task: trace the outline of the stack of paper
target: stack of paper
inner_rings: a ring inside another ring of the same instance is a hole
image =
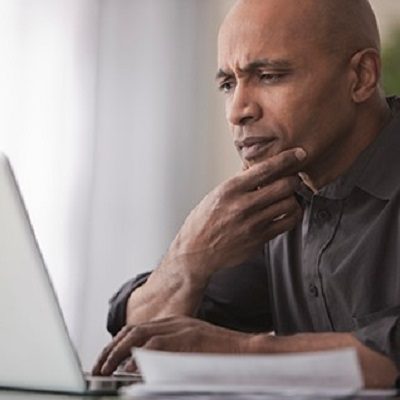
[[[164,352],[133,348],[132,352],[143,376],[144,384],[136,384],[124,390],[126,394],[177,393],[256,393],[305,396],[347,396],[356,392],[364,386],[356,351],[350,348],[341,350],[310,353],[303,353],[272,355],[237,355]]]

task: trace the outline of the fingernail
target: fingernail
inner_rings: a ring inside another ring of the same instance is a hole
[[[300,161],[304,161],[306,159],[307,155],[306,151],[305,150],[301,148],[297,148],[295,151],[295,155],[298,160]]]
[[[306,186],[315,194],[319,193],[318,192],[318,190],[311,180],[307,174],[303,172],[299,172],[298,175],[305,186]]]

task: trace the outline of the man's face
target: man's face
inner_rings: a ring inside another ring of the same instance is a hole
[[[324,50],[318,37],[320,33],[310,18],[306,17],[307,9],[302,10],[297,7],[278,6],[285,1],[248,1],[227,18],[220,32],[217,83],[225,98],[226,116],[231,128],[235,145],[244,163],[248,165],[261,161],[286,149],[298,146],[302,147],[307,151],[310,168],[316,167],[340,148],[341,141],[348,135],[354,124],[354,110],[351,100],[347,66],[350,58],[330,55],[328,51]]]

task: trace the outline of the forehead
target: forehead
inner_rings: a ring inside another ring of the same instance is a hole
[[[236,8],[228,16],[221,27],[218,39],[218,64],[220,68],[230,68],[243,66],[256,59],[287,59],[297,62],[316,53],[319,49],[316,31],[312,13],[303,12],[297,7],[282,8],[279,3],[263,0],[263,3],[250,1]],[[285,0],[280,0],[282,5]]]

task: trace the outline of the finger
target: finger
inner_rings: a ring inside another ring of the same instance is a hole
[[[291,230],[300,222],[303,214],[301,209],[296,209],[291,213],[285,214],[282,218],[278,219],[271,224],[271,233],[272,237],[274,237],[278,236],[278,235]]]
[[[238,190],[247,191],[255,190],[281,177],[295,174],[299,172],[307,156],[305,151],[299,147],[281,152],[275,156],[271,157],[265,161],[254,166],[245,171],[233,178],[235,185]]]
[[[268,241],[285,232],[289,231],[295,227],[301,220],[303,213],[301,207],[297,206],[290,211],[284,212],[278,215],[272,219],[272,221],[267,224],[264,229],[265,234],[264,240]]]
[[[245,159],[242,164],[242,171],[245,171],[249,169],[250,167],[250,165]]]
[[[241,199],[243,207],[243,216],[246,217],[265,209],[269,206],[280,201],[292,196],[299,187],[301,182],[297,175],[289,177],[282,178],[268,185],[263,187],[256,191],[251,192]]]
[[[103,350],[97,360],[92,370],[92,374],[95,375],[100,375],[101,373],[101,369],[105,361],[110,353],[113,349],[126,335],[129,331],[130,327],[124,326],[113,339]]]
[[[183,329],[191,323],[191,319],[179,318],[165,318],[167,319],[156,321],[152,321],[148,323],[137,326],[133,326],[125,336],[111,349],[102,365],[100,372],[103,375],[110,375],[119,365],[123,361],[130,356],[132,347],[141,347],[154,336],[166,334]]]
[[[138,369],[137,365],[133,357],[131,357],[126,363],[123,368],[123,372],[130,373],[135,373],[139,370]]]
[[[290,196],[282,200],[271,205],[265,209],[256,214],[252,219],[251,223],[254,227],[254,231],[262,233],[267,231],[276,223],[295,213],[297,214],[302,212],[301,208],[294,196]]]
[[[152,320],[144,323],[140,325],[141,328],[146,329],[158,329],[162,328],[163,330],[168,329],[172,329],[179,325],[185,325],[194,323],[197,319],[191,317],[178,315],[180,316],[174,316],[170,316]]]
[[[128,358],[130,356],[132,347],[141,347],[148,340],[148,336],[145,329],[136,326],[131,328],[129,332],[109,353],[101,368],[100,375],[110,375],[119,366],[121,362]]]
[[[189,327],[189,329],[185,329],[177,333],[171,333],[152,337],[143,347],[147,349],[163,351],[181,352],[185,352],[196,351],[193,345],[192,334],[191,336],[192,331]]]

